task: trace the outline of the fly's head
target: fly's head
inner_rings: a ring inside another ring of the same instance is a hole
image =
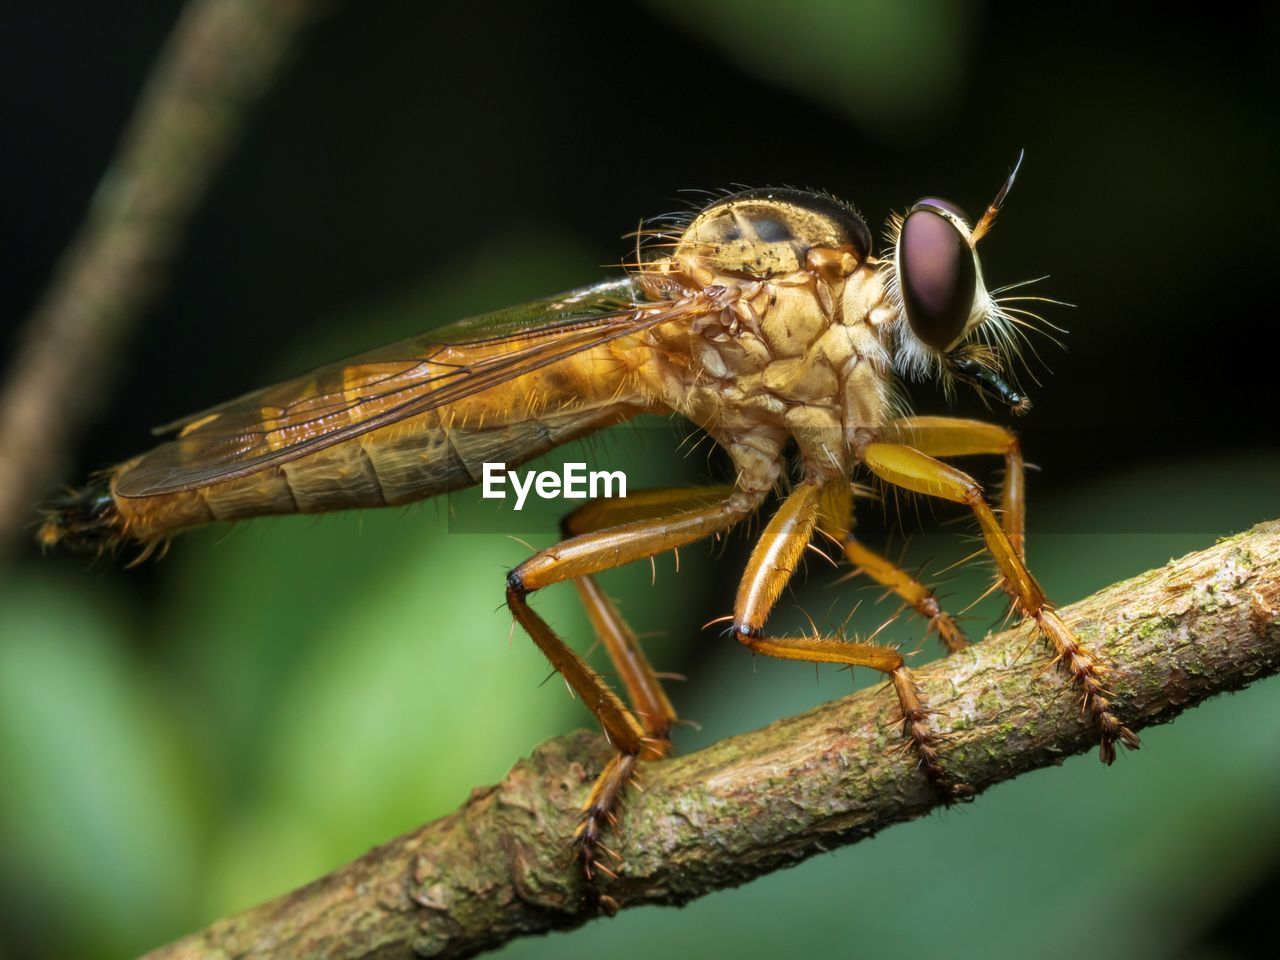
[[[894,352],[895,366],[901,374],[912,379],[940,378],[949,391],[957,380],[971,385],[984,397],[1003,403],[1015,414],[1023,414],[1032,406],[1028,397],[1009,382],[1008,369],[1026,338],[1021,329],[1035,316],[1015,307],[1006,307],[987,290],[977,249],[978,243],[992,227],[1016,176],[1022,158],[976,225],[954,203],[933,196],[918,200],[904,215],[892,217],[887,228],[888,252],[881,265],[886,293],[896,313]]]

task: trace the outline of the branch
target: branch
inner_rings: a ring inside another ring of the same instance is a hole
[[[49,481],[62,473],[66,448],[109,383],[114,359],[160,284],[192,213],[234,141],[252,100],[268,87],[299,29],[315,15],[323,0],[192,0],[182,13],[143,90],[112,164],[103,176],[85,218],[29,320],[0,399],[0,554],[11,546]]]
[[[544,743],[496,786],[476,789],[462,809],[383,845],[320,880],[149,954],[152,960],[184,958],[468,956],[524,935],[587,922],[569,841],[587,788],[609,754],[599,735],[581,732]],[[903,749],[892,698],[878,686],[687,756],[645,766],[644,791],[629,798],[617,844],[625,865],[607,891],[625,907],[648,903],[678,904],[866,837],[892,824],[928,814],[938,801]],[[1215,693],[1234,690],[1280,670],[1280,521],[1273,521],[1096,594],[1061,611],[1069,625],[1113,666],[1110,680],[1122,720],[1136,728],[1164,722]],[[1097,735],[1080,716],[1077,695],[1059,671],[1049,669],[1025,625],[917,670],[937,730],[948,736],[943,758],[950,775],[981,789],[1096,746]]]

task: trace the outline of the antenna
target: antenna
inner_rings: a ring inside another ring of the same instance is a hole
[[[1020,150],[1018,158],[1007,179],[974,228],[971,234],[971,243],[975,245],[988,233],[993,226],[1007,196],[1014,183],[1025,155],[1025,150]]]

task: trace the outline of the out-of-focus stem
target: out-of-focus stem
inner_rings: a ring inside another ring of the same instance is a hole
[[[191,215],[231,147],[252,102],[269,87],[301,27],[328,5],[324,0],[191,0],[182,12],[140,96],[115,157],[98,186],[85,219],[63,255],[28,322],[0,394],[0,556],[10,548],[30,518],[33,505],[63,473],[69,446],[109,387],[117,359],[166,274]]]

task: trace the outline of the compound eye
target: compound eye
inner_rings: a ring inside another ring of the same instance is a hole
[[[922,206],[930,206],[939,208],[952,214],[967,224],[972,222],[966,212],[958,205],[946,199],[938,197],[926,197],[917,201],[912,210],[916,209]]]
[[[897,261],[898,278],[908,321],[917,338],[932,349],[942,351],[952,344],[964,330],[973,307],[977,282],[976,260],[966,237],[952,221],[933,210],[917,205],[908,215],[901,229]],[[953,212],[954,205],[931,198],[921,202]]]

